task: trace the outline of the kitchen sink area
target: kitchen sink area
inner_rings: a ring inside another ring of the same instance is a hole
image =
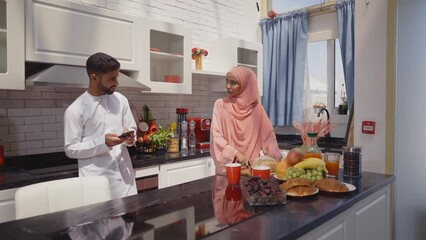
[[[317,143],[322,152],[332,152],[341,153],[342,151],[342,147],[346,145],[343,138],[339,138],[331,137],[328,141],[324,138],[319,139]],[[290,149],[299,147],[303,145],[303,142],[299,135],[277,135],[277,139],[278,143],[280,149]]]

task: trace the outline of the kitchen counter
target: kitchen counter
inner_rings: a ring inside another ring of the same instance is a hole
[[[78,176],[78,168],[77,161],[69,158],[63,153],[56,153],[32,155],[6,158],[6,166],[9,166],[1,171],[0,172],[0,190],[3,190],[20,187],[35,183],[66,178],[74,177]],[[209,150],[196,149],[195,151],[189,151],[185,154],[181,153],[168,153],[165,151],[160,151],[150,154],[143,154],[138,152],[133,148],[129,148],[129,152],[131,156],[132,164],[135,169],[138,168],[170,163],[204,157],[210,156]]]
[[[6,157],[6,168],[0,172],[0,190],[3,190],[20,187],[35,183],[78,176],[77,160],[68,158],[63,151],[57,153],[52,153],[12,157]],[[182,161],[210,156],[209,149],[197,149],[194,151],[189,151],[185,155],[181,152],[177,153],[168,153],[165,151],[160,151],[151,154],[141,153],[134,148],[129,148],[129,152],[131,156],[132,163],[134,168],[140,168]],[[302,142],[299,135],[277,135],[278,144],[281,149],[289,149],[300,146]],[[329,145],[333,148],[322,148],[323,151],[332,151],[341,153],[342,139],[337,138],[333,138]],[[325,146],[323,141],[319,141],[320,147]]]
[[[96,232],[102,232],[107,227],[110,233],[113,229],[121,229],[120,233],[131,234],[131,239],[141,238],[146,239],[197,239],[201,238],[214,239],[295,239],[324,226],[359,204],[390,185],[395,180],[394,176],[375,173],[363,172],[362,178],[354,179],[340,179],[355,185],[357,190],[349,193],[340,194],[320,193],[307,198],[289,198],[287,204],[283,205],[254,207],[247,204],[242,194],[242,199],[226,200],[230,197],[225,176],[217,175],[199,180],[162,189],[141,193],[137,195],[73,209],[0,224],[0,235],[5,239],[68,239],[70,234],[84,233],[87,237]],[[358,214],[368,211],[364,208]],[[375,223],[381,225],[386,223]]]

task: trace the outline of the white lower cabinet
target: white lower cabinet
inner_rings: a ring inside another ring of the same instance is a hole
[[[16,216],[15,215],[15,192],[20,188],[16,188],[12,189],[9,189],[1,191],[0,192],[0,223],[15,220]]]
[[[318,240],[363,240],[367,239],[382,240],[392,239],[390,237],[390,187],[389,185],[378,191],[372,195],[354,205],[354,206],[313,230],[299,238],[302,240],[309,240],[313,239]]]
[[[201,158],[173,163],[160,165],[159,184],[159,189],[175,185],[192,181],[214,175],[215,173],[215,168],[213,160],[211,157],[204,157],[206,158]]]

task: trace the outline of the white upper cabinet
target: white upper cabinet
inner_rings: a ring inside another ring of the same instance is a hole
[[[142,41],[140,42],[141,50],[141,61],[139,81],[150,87],[152,93],[167,93],[188,94],[192,93],[191,55],[191,29],[180,25],[141,18],[141,35]]]
[[[25,14],[24,16],[25,7],[24,0],[0,0],[0,89],[4,89],[25,90],[25,67],[24,63],[25,59],[24,47],[25,31]]]
[[[209,51],[210,67],[212,71],[226,72],[235,66],[244,66],[253,70],[257,77],[260,97],[263,95],[263,51],[262,44],[254,42],[251,42],[234,38],[225,38],[223,39],[219,39],[211,43],[211,46]],[[221,80],[222,81],[216,81],[211,83],[211,87],[213,91],[225,91],[225,82]]]
[[[32,61],[50,63],[84,66],[88,57],[92,54],[98,52],[104,52],[116,58],[121,64],[121,69],[138,71],[140,65],[139,58],[139,45],[140,39],[138,17],[92,6],[85,5],[63,0],[31,0],[27,1],[26,12],[26,61]]]

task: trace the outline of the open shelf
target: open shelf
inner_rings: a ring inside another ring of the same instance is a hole
[[[212,71],[196,70],[192,70],[192,74],[198,75],[215,76],[220,77],[224,77],[226,76],[226,72],[216,71]]]
[[[173,61],[183,59],[183,55],[172,54],[170,53],[158,52],[152,51],[150,52],[151,58],[151,59],[167,61]]]

